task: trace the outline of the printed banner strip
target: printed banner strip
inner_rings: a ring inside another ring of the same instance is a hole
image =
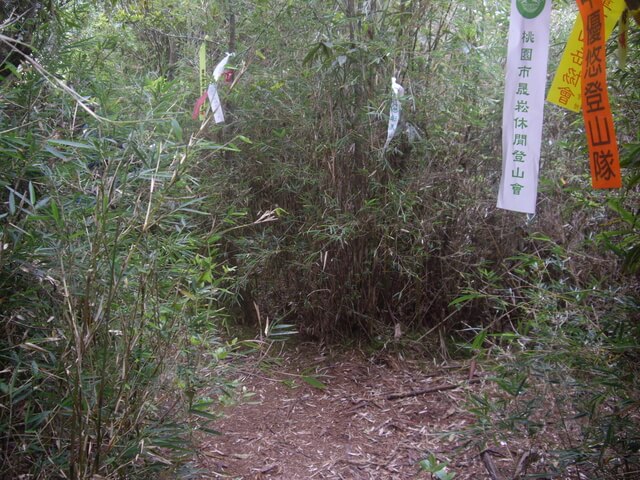
[[[583,40],[584,61],[582,67],[582,108],[589,149],[590,164],[593,187],[597,189],[618,188],[622,186],[618,149],[613,120],[608,97],[606,71],[606,47],[605,40],[603,4],[602,0],[576,0],[579,8],[585,29]]]
[[[206,88],[206,42],[203,42],[200,47],[199,52],[199,72],[200,92],[205,92]],[[202,121],[205,117],[205,110],[203,107],[202,109],[204,101],[200,106],[199,119]],[[206,100],[206,92],[204,95]]]
[[[505,94],[503,107],[502,174],[496,207],[509,210],[526,213],[535,213],[536,205],[544,107],[544,102],[547,68],[551,6],[551,0],[512,0],[509,30],[507,59],[505,79]]]
[[[584,31],[582,18],[579,14],[570,35],[560,62],[547,96],[547,100],[552,103],[575,112],[579,112],[581,108],[581,84],[580,75],[584,55],[583,48]],[[605,42],[611,34],[622,12],[625,8],[625,0],[606,0],[603,2],[605,22]]]

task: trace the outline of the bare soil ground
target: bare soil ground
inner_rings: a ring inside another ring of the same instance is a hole
[[[532,447],[523,441],[507,444],[498,440],[483,455],[469,430],[475,420],[464,406],[470,394],[495,393],[495,387],[473,363],[435,363],[424,358],[405,359],[401,354],[380,354],[371,359],[359,352],[333,353],[311,345],[303,345],[274,355],[240,357],[235,363],[232,379],[242,383],[235,403],[226,407],[221,418],[210,426],[221,432],[220,436],[202,434],[197,464],[201,479],[226,478],[243,479],[431,479],[430,474],[420,471],[418,462],[432,453],[441,461],[447,462],[456,479],[516,478],[528,467],[530,473],[542,469],[545,459],[543,454],[528,455]],[[495,468],[494,477],[488,473],[492,464]]]

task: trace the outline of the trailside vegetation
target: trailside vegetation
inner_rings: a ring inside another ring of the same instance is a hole
[[[97,2],[54,0],[42,5],[19,1],[4,2],[0,12],[0,387],[1,477],[12,478],[157,478],[158,471],[179,469],[188,457],[192,430],[184,418],[215,419],[212,400],[197,398],[202,364],[214,364],[238,346],[220,339],[244,330],[262,338],[300,336],[318,341],[360,341],[379,348],[391,337],[412,346],[428,343],[438,356],[465,355],[495,365],[495,379],[508,400],[471,399],[469,409],[478,419],[472,439],[480,444],[517,428],[534,438],[540,427],[528,420],[534,404],[521,401],[522,395],[545,396],[535,385],[558,385],[554,401],[563,414],[586,417],[579,437],[558,454],[557,473],[579,464],[602,479],[638,470],[639,228],[640,139],[638,129],[640,34],[632,24],[625,69],[616,64],[612,38],[608,56],[612,105],[622,152],[625,185],[621,191],[592,191],[581,115],[546,106],[538,213],[529,217],[494,207],[500,172],[502,96],[509,2],[456,0],[349,0],[296,2],[284,0],[116,0]],[[209,66],[234,51],[218,89],[227,122],[192,120],[191,112],[198,96],[198,48],[207,44]],[[554,7],[549,71],[553,73],[576,10],[563,2]],[[384,150],[393,76],[405,88],[398,134]]]

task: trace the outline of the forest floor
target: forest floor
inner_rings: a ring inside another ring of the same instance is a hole
[[[437,478],[420,471],[418,463],[432,453],[441,462],[447,462],[456,479],[517,478],[528,468],[528,473],[544,471],[546,453],[534,450],[530,440],[515,437],[507,443],[494,436],[491,445],[481,441],[476,419],[469,411],[468,399],[471,394],[493,396],[499,394],[495,385],[474,361],[435,363],[425,357],[407,358],[401,353],[379,353],[370,357],[359,351],[337,353],[315,345],[304,344],[272,354],[255,354],[234,358],[229,381],[238,382],[236,399],[223,408],[221,417],[209,425],[222,435],[201,435],[195,466],[201,479],[227,478],[234,479],[423,479]],[[557,437],[553,432],[545,432],[545,442],[556,443]]]

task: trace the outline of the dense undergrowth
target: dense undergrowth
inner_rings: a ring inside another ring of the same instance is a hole
[[[467,291],[458,301],[484,301],[494,314],[492,325],[481,330],[469,323],[468,330],[478,332],[472,342],[463,344],[462,348],[491,365],[492,379],[500,387],[500,395],[470,395],[468,409],[476,418],[475,426],[462,434],[481,451],[494,445],[507,445],[517,438],[538,458],[540,454],[548,456],[543,478],[634,478],[640,466],[638,426],[640,422],[638,396],[638,321],[640,309],[636,292],[597,277],[583,278],[568,266],[573,257],[582,257],[582,261],[593,262],[593,257],[585,258],[583,253],[568,251],[539,234],[534,241],[534,253],[522,253],[510,259],[510,269],[507,277],[500,278],[487,269],[482,272],[483,281]],[[514,322],[507,326],[496,327],[504,321]],[[556,447],[549,452],[549,445],[555,443]]]
[[[580,438],[572,438],[556,467],[558,473],[575,464],[605,478],[637,471],[638,391],[638,213],[637,50],[632,49],[627,70],[612,70],[616,119],[626,156],[626,187],[621,193],[590,191],[579,116],[548,107],[538,214],[531,219],[494,208],[498,180],[502,71],[508,8],[502,0],[490,6],[465,1],[311,2],[177,2],[150,2],[59,3],[36,23],[2,23],[3,49],[26,33],[36,53],[0,85],[0,160],[1,176],[0,311],[3,333],[0,343],[0,439],[3,448],[2,477],[30,474],[35,478],[143,477],[163,468],[188,446],[189,430],[174,419],[180,407],[193,407],[200,351],[212,362],[226,350],[216,335],[236,322],[267,333],[301,333],[316,338],[339,340],[355,335],[370,341],[399,332],[438,337],[443,355],[455,352],[460,342],[476,356],[502,359],[495,378],[512,399],[502,403],[475,398],[480,442],[519,428],[534,436],[538,428],[527,418],[536,405],[518,401],[530,385],[554,385],[554,401],[564,414],[584,417]],[[212,63],[228,49],[234,50],[235,81],[219,86],[228,122],[223,127],[191,120],[190,109],[197,96],[195,52],[207,38]],[[388,150],[383,152],[392,75],[405,86],[401,131]],[[569,23],[565,8],[555,14],[558,40],[563,38]],[[509,427],[493,414],[512,414]]]
[[[175,417],[187,403],[198,361],[193,359],[195,349],[214,341],[225,272],[215,260],[220,229],[202,209],[205,198],[198,178],[191,175],[199,163],[215,161],[226,148],[204,138],[196,124],[183,131],[185,94],[184,83],[142,74],[121,76],[118,63],[105,54],[111,39],[95,37],[64,42],[47,51],[50,61],[25,66],[25,70],[2,84],[3,105],[0,113],[2,180],[4,206],[0,257],[3,336],[1,343],[2,374],[1,387],[2,478],[15,478],[27,473],[33,478],[91,478],[94,474],[141,478],[160,468],[165,470],[178,453],[187,451],[190,430]],[[92,14],[87,8],[60,16],[61,27],[76,31]],[[64,77],[84,97],[62,88],[58,78]]]

